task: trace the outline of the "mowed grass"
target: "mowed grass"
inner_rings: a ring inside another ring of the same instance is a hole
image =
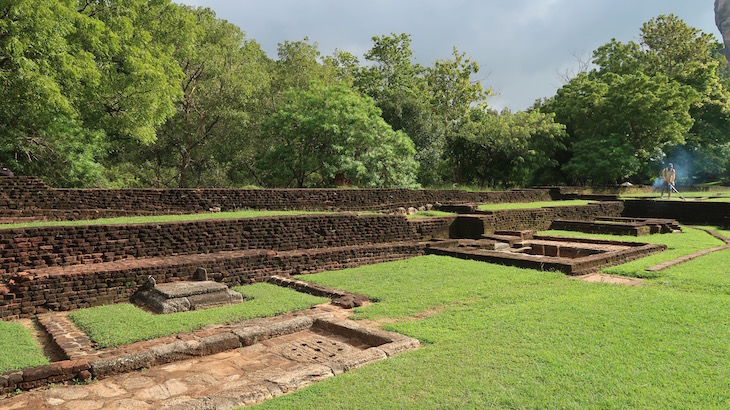
[[[730,187],[713,187],[712,189],[704,191],[679,191],[680,195],[673,191],[669,199],[666,192],[663,199],[677,200],[681,201],[683,197],[689,200],[697,200],[714,196],[718,196],[720,198],[707,199],[711,201],[730,201]],[[661,195],[661,191],[657,190],[658,191],[632,193],[619,195],[623,199],[659,199]]]
[[[533,209],[547,207],[572,206],[583,206],[591,203],[595,203],[595,201],[583,200],[565,200],[563,201],[544,201],[521,203],[509,203],[483,204],[478,206],[478,210],[489,211],[523,209]]]
[[[682,256],[689,255],[705,249],[721,246],[724,242],[701,230],[685,226],[682,233],[670,234],[657,234],[646,236],[627,236],[592,234],[568,231],[551,230],[538,232],[541,234],[567,237],[603,239],[660,244],[667,245],[667,250],[623,264],[602,269],[603,272],[617,275],[641,278],[655,278],[661,276],[663,272],[646,272],[646,268],[676,259]]]
[[[15,322],[4,322],[0,321],[0,374],[8,371],[21,369],[23,368],[48,364],[49,360],[44,355],[41,349],[35,342],[29,331],[22,324]]]
[[[63,221],[38,221],[8,224],[0,224],[0,229],[22,228],[56,226],[76,226],[99,225],[118,225],[171,222],[186,221],[193,221],[215,219],[234,219],[273,216],[291,216],[317,214],[327,214],[332,212],[316,211],[276,211],[254,210],[236,211],[212,213],[204,213],[177,215],[132,216],[128,217],[104,218],[89,220]]]
[[[405,216],[409,219],[419,219],[434,218],[454,216],[456,215],[455,213],[439,211],[435,210],[428,210],[424,211],[419,211],[414,214]]]
[[[121,304],[102,306],[78,310],[70,313],[69,317],[101,347],[117,346],[183,332],[188,332],[199,329],[209,324],[233,323],[248,319],[271,316],[293,311],[301,310],[330,301],[328,299],[297,292],[290,289],[264,283],[233,288],[250,299],[238,304],[201,310],[160,315],[149,313],[131,304]]]
[[[695,260],[683,266],[705,281],[701,291],[654,282],[649,286],[635,287],[581,282],[553,272],[542,272],[437,256],[425,256],[409,260],[305,276],[309,281],[370,295],[380,302],[354,311],[357,318],[386,319],[384,328],[419,338],[423,347],[315,384],[304,389],[263,403],[260,408],[285,409],[319,408],[344,409],[416,408],[421,409],[460,408],[600,409],[609,408],[724,408],[730,407],[730,297],[722,290],[727,280],[718,268]],[[719,266],[728,266],[728,253],[717,255]]]

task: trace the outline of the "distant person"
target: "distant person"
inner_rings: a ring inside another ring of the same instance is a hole
[[[663,181],[662,188],[660,198],[664,198],[663,197],[665,190],[667,191],[668,195],[668,199],[671,198],[672,189],[674,188],[676,173],[672,163],[669,163],[667,167],[662,170],[662,183]]]
[[[1,177],[5,176],[10,177],[14,176],[13,172],[9,169],[8,168],[0,167],[0,177]]]

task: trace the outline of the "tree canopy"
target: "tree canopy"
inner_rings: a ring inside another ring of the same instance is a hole
[[[21,175],[38,175],[54,186],[143,187],[227,187],[232,186],[303,187],[349,185],[361,187],[429,187],[462,184],[495,187],[527,186],[531,184],[645,182],[653,178],[664,160],[673,160],[686,181],[730,178],[730,81],[719,42],[672,15],[661,15],[641,25],[638,41],[623,42],[612,40],[594,50],[591,69],[578,73],[553,95],[524,112],[496,111],[489,107],[490,87],[478,80],[480,65],[454,46],[452,54],[427,66],[415,61],[410,34],[375,35],[361,65],[358,57],[342,49],[325,56],[309,38],[281,42],[276,56],[269,57],[242,29],[216,16],[211,9],[176,4],[168,0],[7,0],[0,3],[0,163]]]
[[[687,179],[699,172],[715,178],[728,173],[728,157],[709,156],[707,152],[728,151],[730,118],[729,92],[723,81],[717,44],[713,37],[687,25],[674,15],[662,15],[645,23],[640,30],[640,42],[621,43],[615,39],[595,50],[593,56],[594,70],[579,74],[559,90],[556,95],[538,106],[540,110],[554,113],[557,121],[566,125],[569,138],[562,168],[570,182],[610,183],[628,179],[644,181],[657,174],[666,159],[679,163]]]

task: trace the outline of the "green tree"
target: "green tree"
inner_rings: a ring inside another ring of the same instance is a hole
[[[373,64],[361,68],[355,72],[355,85],[363,93],[373,98],[382,112],[382,116],[393,129],[404,131],[415,143],[417,161],[422,165],[419,169],[419,181],[424,184],[433,184],[441,181],[438,171],[438,164],[441,160],[444,147],[443,136],[434,123],[432,109],[430,104],[431,96],[425,76],[425,68],[413,62],[410,34],[392,34],[388,36],[374,36],[372,48],[365,54],[365,58]]]
[[[94,81],[99,78],[93,56],[73,41],[73,37],[83,24],[83,18],[76,13],[73,1],[12,0],[1,2],[0,11],[0,101],[0,162],[17,173],[43,176],[50,185],[75,186],[92,183],[101,173],[97,158],[101,153],[98,149],[102,134],[85,128],[76,103],[85,90],[80,84],[85,81]]]
[[[615,134],[605,137],[580,140],[573,145],[573,157],[563,168],[580,184],[590,183],[599,185],[608,184],[613,184],[634,174],[639,170],[639,160],[636,156],[636,150],[620,135]]]
[[[307,90],[292,88],[285,95],[285,100],[264,125],[265,136],[273,142],[266,151],[261,153],[258,158],[259,180],[270,186],[329,186],[339,173],[358,186],[384,187],[389,186],[414,187],[417,164],[413,158],[414,152],[413,144],[404,133],[393,131],[380,116],[380,111],[370,98],[361,96],[344,85],[314,85]]]
[[[179,85],[184,96],[177,104],[176,113],[160,128],[158,141],[152,149],[156,157],[154,163],[160,183],[168,186],[171,182],[164,179],[174,177],[176,185],[180,187],[199,186],[206,173],[212,172],[213,168],[227,168],[233,152],[246,148],[251,137],[247,132],[251,119],[249,112],[257,101],[256,96],[268,89],[269,77],[267,71],[269,62],[259,45],[253,41],[245,41],[243,32],[236,26],[217,18],[212,10],[205,8],[184,8],[193,18],[198,31],[191,50],[178,53],[179,64],[185,75]],[[228,181],[207,179],[208,183],[226,185]],[[164,171],[173,163],[177,163],[174,172]],[[196,175],[195,181],[190,178],[191,170]]]
[[[111,2],[90,0],[80,4],[71,0],[8,0],[0,4],[0,83],[0,98],[4,99],[0,112],[0,160],[23,173],[39,175],[52,185],[71,186],[102,184],[102,159],[116,150],[116,142],[125,140],[149,142],[154,140],[157,127],[174,112],[174,102],[180,95],[175,86],[182,75],[168,45],[156,39],[169,30],[164,25],[170,4],[167,0],[146,1],[138,0]]]
[[[556,165],[553,158],[556,151],[561,148],[566,127],[553,121],[553,115],[533,111],[512,113],[507,109],[500,113],[473,108],[471,112],[470,122],[472,131],[456,138],[453,144],[453,149],[461,160],[463,177],[466,182],[493,187],[498,186],[507,187],[528,185],[541,178],[540,174],[544,169]]]
[[[445,145],[445,155],[448,159],[453,181],[460,183],[465,183],[461,159],[458,155],[460,151],[455,142],[460,138],[468,138],[473,129],[470,116],[472,108],[486,109],[486,99],[491,93],[491,89],[484,90],[480,82],[471,79],[479,72],[479,64],[454,48],[452,59],[437,60],[433,67],[428,67],[426,75],[431,95],[431,105]]]
[[[134,140],[146,143],[155,142],[157,127],[176,112],[174,102],[183,96],[179,86],[183,73],[173,55],[173,48],[164,35],[169,35],[170,29],[164,26],[174,6],[167,0],[127,0],[110,2],[102,0],[85,0],[78,13],[89,18],[81,20],[86,23],[82,30],[77,30],[78,40],[95,58],[99,76],[98,81],[91,83],[86,95],[79,102],[79,111],[88,127],[103,130],[112,140]],[[174,33],[179,36],[186,36],[186,26]]]
[[[688,26],[674,15],[662,15],[643,24],[640,42],[623,43],[613,40],[595,50],[593,61],[597,68],[574,78],[557,92],[556,96],[540,106],[541,110],[555,113],[557,121],[565,124],[569,135],[568,147],[572,154],[563,157],[564,170],[573,178],[584,177],[591,164],[579,164],[580,161],[593,161],[589,150],[597,150],[599,142],[613,144],[599,151],[612,154],[613,162],[624,165],[618,167],[622,178],[629,176],[625,171],[633,168],[639,181],[654,177],[663,158],[673,156],[677,152],[695,152],[698,159],[708,160],[713,158],[699,155],[710,147],[720,149],[730,141],[728,92],[718,73],[719,60],[716,42],[708,35]],[[615,156],[626,153],[627,146],[632,148],[631,160],[623,161]],[[613,174],[605,178],[593,177],[593,181],[611,181],[617,179]]]

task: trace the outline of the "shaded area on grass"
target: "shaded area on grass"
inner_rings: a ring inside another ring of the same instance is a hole
[[[272,211],[250,210],[212,213],[205,213],[173,215],[135,216],[111,218],[104,218],[89,220],[61,221],[40,221],[6,224],[0,224],[0,229],[39,227],[54,226],[74,226],[131,224],[154,223],[203,220],[216,219],[234,219],[273,216],[289,216],[323,214],[328,214],[333,212],[317,211]]]
[[[419,320],[386,324],[385,328],[417,337],[426,344],[421,349],[379,362],[264,403],[261,408],[665,408],[725,408],[730,402],[730,298],[719,293],[690,294],[661,286],[627,287],[576,281],[557,273],[527,270],[437,256],[427,256],[399,262],[306,276],[308,280],[378,297],[381,302],[358,310],[358,317],[373,319],[409,315],[440,305],[449,305],[435,315]]]
[[[70,313],[69,317],[101,347],[117,346],[183,332],[190,332],[211,324],[233,323],[248,319],[271,316],[293,311],[302,310],[330,300],[263,283],[250,285],[232,288],[250,299],[238,304],[193,311],[159,315],[149,313],[131,304],[121,304],[102,306],[78,310]]]
[[[538,202],[516,203],[483,204],[478,206],[478,210],[487,211],[522,209],[534,209],[546,207],[573,206],[584,206],[597,201],[581,200],[565,200],[563,201],[544,201]]]
[[[44,355],[42,351],[33,338],[29,330],[25,328],[22,324],[14,322],[0,322],[0,374],[12,370],[16,370],[29,367],[48,364],[49,360]]]

